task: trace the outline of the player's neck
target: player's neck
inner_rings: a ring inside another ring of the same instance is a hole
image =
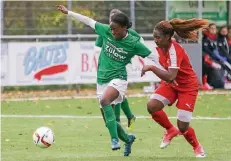
[[[162,48],[163,54],[167,55],[168,53],[170,44],[167,44],[169,45],[165,45],[167,46]]]
[[[122,39],[124,39],[128,36],[128,32],[127,30],[124,34]]]
[[[172,43],[171,42],[167,43],[167,44],[163,46],[163,49],[162,47],[163,54],[167,55]]]

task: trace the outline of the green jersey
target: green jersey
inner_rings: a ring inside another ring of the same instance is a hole
[[[98,36],[95,42],[95,46],[96,46],[101,48],[103,44],[103,37],[102,36]]]
[[[103,41],[101,51],[98,62],[97,83],[100,84],[104,84],[109,82],[114,79],[120,79],[127,80],[127,75],[126,66],[131,60],[133,56],[137,55],[143,57],[147,57],[151,52],[144,44],[140,42],[140,37],[134,36],[129,32],[128,31],[128,35],[124,38],[120,40],[115,40],[110,30],[111,30],[109,25],[103,24],[97,22],[95,25],[95,31],[98,35],[102,37]]]
[[[95,42],[95,46],[100,47],[101,48],[103,44],[103,37],[102,36],[98,36]],[[132,35],[136,37],[141,38],[141,37],[137,32],[132,29],[128,29],[128,32]]]

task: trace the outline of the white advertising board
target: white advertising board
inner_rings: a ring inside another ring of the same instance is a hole
[[[8,77],[7,81],[1,83],[5,86],[46,85],[63,84],[89,84],[96,83],[96,74],[97,70],[98,58],[99,54],[94,52],[94,41],[80,41],[78,42],[48,42],[14,43],[8,43],[8,57],[6,60],[8,61],[7,66],[8,66],[7,73]],[[134,57],[132,60],[132,64],[128,65],[128,82],[156,82],[160,80],[154,75],[150,72],[145,75],[144,77],[140,77],[140,72],[142,68],[143,64],[143,59],[139,57]],[[152,46],[152,41],[148,41],[144,43],[151,48]]]

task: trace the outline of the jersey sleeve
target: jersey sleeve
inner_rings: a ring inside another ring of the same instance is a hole
[[[84,23],[94,29],[95,29],[95,27],[96,21],[86,16],[82,15],[81,14],[70,11],[68,11],[68,15],[69,15],[78,20]]]
[[[175,47],[172,43],[172,45],[169,50],[170,64],[171,65],[167,68],[172,68],[179,69],[182,61],[183,60],[184,52],[185,52],[183,48],[181,47],[177,48],[179,47]]]
[[[144,44],[144,40],[141,36],[140,38],[140,42]]]
[[[143,58],[148,56],[152,53],[151,52],[144,44],[139,41],[138,41],[135,47],[135,52],[133,52],[138,54],[134,54],[142,57],[143,57]]]
[[[151,65],[155,66],[160,69],[166,71],[163,66],[159,63],[159,56],[157,52],[158,51],[153,50],[155,51],[152,51],[152,53],[144,59],[144,64],[147,65]]]
[[[105,36],[107,31],[109,31],[110,27],[109,25],[100,23],[98,22],[96,22],[95,27],[95,31],[98,35],[103,37],[104,36]]]
[[[98,36],[95,42],[95,46],[100,47],[102,47],[103,43],[103,37],[102,36]]]
[[[140,42],[143,43],[144,43],[144,39],[134,30],[132,29],[128,29],[129,33],[133,36],[140,38]]]
[[[129,33],[133,36],[137,37],[141,37],[136,31],[132,29],[128,29]]]

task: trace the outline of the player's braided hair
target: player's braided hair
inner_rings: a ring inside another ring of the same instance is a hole
[[[185,20],[179,19],[175,19],[168,21],[162,21],[158,23],[154,28],[160,31],[165,35],[170,35],[171,38],[174,34],[175,31],[179,37],[186,39],[196,40],[198,35],[198,30],[202,28],[207,28],[209,23],[209,21],[207,20],[195,18],[193,19]]]
[[[130,23],[128,16],[121,12],[120,13],[116,13],[111,16],[111,21],[115,23],[120,24],[121,26],[125,26],[128,30],[132,25],[131,21]]]

